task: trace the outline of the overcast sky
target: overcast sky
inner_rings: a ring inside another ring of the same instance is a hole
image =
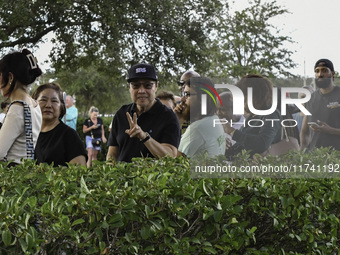
[[[314,65],[317,60],[321,58],[328,58],[333,62],[335,70],[340,72],[340,0],[277,0],[277,4],[284,7],[289,10],[290,14],[281,15],[281,17],[274,19],[272,23],[281,30],[283,35],[289,35],[297,43],[286,45],[291,51],[296,51],[292,57],[294,61],[298,64],[298,67],[290,72],[304,76],[304,60],[305,62],[306,77],[314,77]],[[244,7],[248,5],[248,0],[236,0],[235,6],[238,8]]]
[[[276,26],[281,30],[283,35],[289,35],[297,43],[285,45],[292,51],[296,51],[292,57],[298,65],[297,69],[291,70],[292,74],[304,75],[304,60],[305,62],[305,70],[307,77],[314,77],[313,71],[315,62],[321,58],[328,58],[333,62],[335,70],[340,72],[340,0],[277,0],[278,4],[288,9],[292,14],[286,14],[272,20],[272,24]],[[47,42],[36,54],[40,63],[46,60],[50,47]],[[236,9],[240,9],[249,5],[249,0],[236,0],[234,4]],[[49,65],[41,65],[45,69]]]

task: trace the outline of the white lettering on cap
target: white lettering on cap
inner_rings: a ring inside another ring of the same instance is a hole
[[[136,73],[142,73],[140,72],[145,73],[146,73],[146,68],[137,68],[136,71]]]

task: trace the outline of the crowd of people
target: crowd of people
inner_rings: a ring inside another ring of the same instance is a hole
[[[0,139],[2,143],[0,150],[0,161],[8,161],[10,166],[22,163],[22,159],[34,159],[39,164],[45,163],[57,166],[66,166],[71,163],[90,167],[100,151],[104,143],[108,145],[107,161],[120,161],[131,162],[134,157],[185,157],[226,155],[230,160],[243,150],[248,150],[251,157],[256,153],[264,155],[285,137],[297,140],[301,149],[311,150],[321,147],[330,147],[340,151],[340,88],[334,85],[334,66],[329,59],[319,59],[314,66],[316,88],[308,102],[304,105],[311,115],[305,115],[294,108],[290,109],[288,104],[284,112],[280,104],[267,115],[255,114],[253,109],[266,110],[273,108],[273,84],[268,78],[255,74],[250,74],[241,78],[235,85],[244,95],[244,114],[234,114],[233,105],[233,94],[227,90],[219,94],[215,91],[213,81],[191,70],[182,74],[178,83],[180,97],[169,91],[158,91],[159,82],[156,70],[152,65],[143,63],[136,64],[129,69],[127,81],[132,102],[121,107],[115,114],[110,126],[108,139],[106,139],[103,120],[98,116],[99,112],[98,108],[92,106],[89,111],[89,118],[84,121],[82,130],[85,135],[85,147],[76,130],[78,113],[72,96],[65,96],[59,84],[53,82],[39,85],[31,97],[28,92],[28,88],[42,73],[34,56],[28,49],[18,52],[9,53],[0,60],[0,90],[6,101],[1,104],[2,112],[0,116]],[[293,122],[287,127],[281,125],[283,120]],[[223,125],[215,125],[217,121],[223,120]],[[307,95],[298,95],[302,98]]]

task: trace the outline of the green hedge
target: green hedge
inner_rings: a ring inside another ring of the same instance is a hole
[[[113,166],[98,162],[89,169],[74,166],[54,168],[47,165],[35,166],[33,162],[28,161],[21,165],[8,169],[4,163],[0,164],[0,254],[82,254],[337,254],[339,251],[340,179],[271,179],[267,178],[239,179],[194,179],[190,177],[189,162],[182,158],[177,159],[165,158],[161,160],[137,159],[131,163],[118,163]],[[339,153],[334,153],[334,162],[339,163]],[[320,150],[320,157],[325,152]],[[274,160],[268,157],[268,162]]]

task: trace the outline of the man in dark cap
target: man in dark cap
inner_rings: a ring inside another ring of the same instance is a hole
[[[111,129],[108,143],[109,147],[107,156],[107,160],[113,159],[119,161],[131,162],[132,158],[137,157],[153,157],[158,158],[168,155],[172,157],[176,157],[180,138],[180,130],[178,120],[174,112],[161,103],[156,97],[156,92],[158,88],[158,79],[156,71],[152,65],[141,63],[131,67],[129,71],[127,80],[131,97],[133,103],[128,105],[123,105],[114,116]]]
[[[301,133],[301,149],[307,148],[310,150],[321,147],[330,147],[340,151],[340,88],[334,85],[334,67],[332,62],[327,59],[321,59],[316,62],[314,69],[315,75],[315,85],[317,86],[317,90],[312,95],[310,101],[305,104],[306,107],[312,115],[306,116],[304,118]]]

